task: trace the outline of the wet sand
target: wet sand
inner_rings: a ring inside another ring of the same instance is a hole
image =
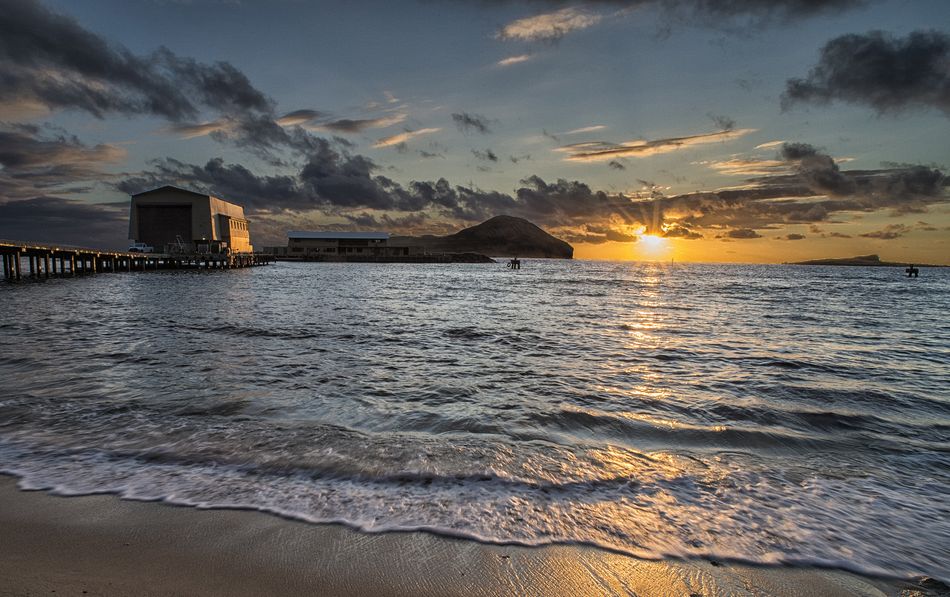
[[[552,546],[541,548],[489,545],[419,532],[367,534],[339,525],[312,525],[252,511],[208,510],[122,500],[106,495],[62,498],[45,493],[19,491],[13,478],[0,476],[0,595],[282,595],[316,594],[337,595],[672,595],[928,595],[936,593],[913,583],[865,577],[843,571],[808,568],[762,567],[700,561],[647,561],[581,546]]]

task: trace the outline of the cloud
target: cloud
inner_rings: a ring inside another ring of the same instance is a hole
[[[43,195],[53,192],[62,193],[88,190],[88,186],[110,178],[104,168],[125,158],[126,152],[124,148],[110,144],[86,145],[77,138],[57,129],[32,125],[4,125],[0,122],[0,200],[20,199]]]
[[[664,21],[664,30],[679,23],[717,28],[744,33],[770,25],[779,24],[816,16],[840,13],[867,4],[869,0],[742,0],[722,1],[700,0],[595,0],[587,3],[621,8],[619,14],[637,8],[656,8]],[[606,17],[583,8],[569,7],[552,12],[513,21],[501,29],[496,35],[497,39],[527,41],[556,41],[570,32],[585,29],[602,21]],[[568,0],[536,0],[537,4],[556,6],[568,4]]]
[[[94,204],[50,196],[40,196],[23,200],[0,202],[0,238],[61,245],[66,244],[92,248],[117,249],[126,247],[128,234],[128,204]]]
[[[766,142],[755,146],[755,149],[769,149],[781,146],[783,144],[787,142],[783,140],[776,140],[774,141]]]
[[[282,126],[292,126],[299,125],[322,118],[326,115],[318,111],[310,109],[302,109],[293,111],[282,116],[275,121]]]
[[[711,113],[707,113],[707,117],[711,119],[716,126],[724,131],[728,131],[734,129],[736,124],[736,120],[724,115],[719,115]]]
[[[534,57],[530,54],[522,54],[510,56],[500,60],[496,64],[496,66],[503,67],[509,66],[526,62],[532,59]]]
[[[892,240],[900,237],[909,232],[910,232],[911,228],[903,224],[888,224],[883,229],[866,233],[860,234],[861,237],[883,240]]]
[[[557,133],[560,135],[571,135],[580,134],[599,131],[608,128],[604,125],[591,125],[567,131],[562,133]]]
[[[785,109],[801,103],[826,104],[837,101],[853,104],[869,106],[879,113],[890,113],[912,108],[936,108],[950,117],[950,38],[947,34],[936,31],[915,31],[904,37],[895,37],[880,31],[873,31],[866,34],[849,34],[832,39],[822,48],[819,61],[810,71],[807,77],[788,79],[782,101]]]
[[[873,170],[860,170],[842,171],[833,158],[804,143],[787,143],[782,147],[781,154],[795,169],[795,173],[787,176],[781,175],[751,180],[763,186],[783,186],[793,181],[804,183],[811,193],[836,198],[852,198],[855,209],[872,209],[891,208],[895,214],[915,213],[925,211],[928,204],[945,200],[945,189],[950,181],[939,169],[922,166],[906,166]]]
[[[580,8],[568,7],[553,12],[541,14],[516,20],[507,24],[496,33],[496,38],[508,41],[555,41],[574,31],[582,30],[597,24],[603,19],[602,15]]]
[[[735,139],[756,131],[758,129],[735,129],[704,134],[680,137],[675,137],[652,140],[637,140],[617,144],[599,141],[577,143],[558,148],[554,151],[567,153],[566,161],[590,162],[597,161],[607,161],[624,157],[645,157],[674,151],[684,147],[727,141]]]
[[[435,133],[441,131],[441,128],[425,128],[416,130],[409,130],[390,136],[382,138],[374,143],[372,147],[381,148],[396,146],[405,143],[414,138],[420,136]]]
[[[750,239],[761,238],[762,236],[752,229],[744,228],[746,229],[736,229],[730,230],[726,233],[726,237],[733,239]]]
[[[792,171],[787,161],[781,160],[770,160],[754,158],[733,158],[733,159],[721,161],[714,161],[707,163],[709,167],[725,175],[742,176],[765,176]]]
[[[571,243],[602,244],[608,242],[621,242],[632,243],[637,242],[641,239],[635,234],[607,226],[586,224],[577,228],[564,228],[557,231],[558,237]]]
[[[139,55],[84,28],[72,18],[52,11],[33,0],[9,0],[0,13],[0,104],[15,113],[17,106],[41,105],[51,110],[79,110],[101,119],[114,114],[160,117],[172,123],[166,130],[187,138],[207,135],[219,142],[235,145],[273,164],[281,164],[287,152],[304,155],[315,147],[315,137],[297,126],[321,115],[313,110],[297,110],[278,118],[274,111],[274,101],[254,86],[243,72],[228,62],[203,63],[191,58],[179,56],[163,46],[148,54]],[[360,123],[339,123],[339,128],[358,127]]]
[[[813,190],[819,193],[834,195],[849,195],[854,193],[856,189],[856,182],[853,178],[843,174],[834,159],[828,155],[820,153],[811,145],[803,143],[787,143],[782,146],[781,154],[785,160],[798,165],[798,176]]]
[[[138,56],[121,46],[107,41],[82,27],[72,18],[53,12],[33,0],[12,0],[5,3],[0,15],[0,100],[3,104],[39,103],[51,109],[71,109],[85,111],[100,119],[111,113],[155,115],[176,122],[194,119],[204,107],[223,113],[266,112],[272,108],[272,101],[252,85],[244,74],[228,62],[206,64],[178,56],[164,47],[144,56]]]
[[[473,155],[480,160],[494,162],[498,162],[499,160],[496,154],[490,149],[487,149],[483,151],[477,150],[472,150]]]
[[[791,233],[781,237],[777,237],[777,238],[791,241],[802,240],[806,238],[806,236],[801,234],[795,233]]]
[[[398,114],[374,118],[364,119],[345,119],[327,120],[319,122],[315,122],[304,126],[310,130],[319,130],[340,133],[358,133],[368,129],[381,128],[386,128],[403,122],[408,118],[408,114],[404,113],[398,113]]]
[[[492,132],[490,128],[491,121],[483,116],[463,112],[461,113],[452,113],[452,118],[459,130],[466,133],[472,131],[484,134],[488,134]]]
[[[403,233],[411,232],[429,224],[429,217],[423,213],[415,213],[397,217],[393,217],[388,214],[383,214],[379,216],[365,212],[357,214],[344,214],[344,217],[359,228],[366,229],[368,228],[376,230],[397,230]]]
[[[703,235],[684,226],[675,223],[663,227],[661,234],[661,236],[669,238],[681,238],[690,240],[694,240],[703,238]]]
[[[612,160],[608,162],[608,166],[612,169],[621,171],[626,170],[626,166],[618,160]]]
[[[587,242],[607,242],[607,237],[620,238],[634,229],[671,238],[696,239],[714,233],[727,240],[761,237],[760,231],[781,226],[819,224],[849,214],[886,211],[897,214],[925,211],[932,205],[947,204],[946,179],[939,171],[920,166],[875,170],[841,170],[833,160],[809,144],[785,144],[779,156],[789,167],[784,173],[748,178],[744,187],[664,197],[659,186],[644,180],[645,190],[624,194],[593,189],[581,181],[562,179],[547,181],[537,176],[528,176],[510,193],[452,184],[441,178],[436,181],[412,181],[404,185],[379,174],[382,168],[366,157],[347,153],[347,148],[319,139],[298,172],[277,176],[258,176],[241,164],[227,164],[218,157],[199,167],[167,158],[152,164],[149,170],[121,182],[117,187],[129,193],[160,184],[172,183],[207,191],[245,204],[251,214],[290,219],[308,217],[317,212],[339,218],[383,211],[395,218],[424,211],[430,218],[426,226],[478,222],[503,213],[525,218],[551,230],[573,234]],[[597,232],[587,226],[615,232]]]
[[[178,135],[182,138],[187,139],[210,135],[213,133],[230,129],[235,123],[229,119],[220,119],[201,123],[184,123],[172,125],[167,129],[171,132]]]

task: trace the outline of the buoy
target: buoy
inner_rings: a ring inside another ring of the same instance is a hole
[[[507,267],[514,270],[515,269],[519,269],[520,271],[521,265],[521,261],[517,258],[513,258],[508,262]]]

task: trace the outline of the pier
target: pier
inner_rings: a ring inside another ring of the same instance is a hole
[[[20,242],[0,240],[0,256],[5,280],[12,281],[102,273],[143,272],[171,269],[228,269],[250,267],[269,264],[275,260],[273,256],[257,253],[155,253],[121,252],[74,247],[46,246]]]

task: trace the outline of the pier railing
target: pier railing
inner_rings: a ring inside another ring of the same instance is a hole
[[[173,254],[112,251],[64,245],[44,245],[19,241],[0,240],[0,257],[2,261],[4,280],[17,281],[26,278],[49,278],[55,276],[75,276],[81,274],[112,273],[169,269],[224,269],[241,268],[267,264],[274,261],[273,256],[256,253],[179,253]]]

